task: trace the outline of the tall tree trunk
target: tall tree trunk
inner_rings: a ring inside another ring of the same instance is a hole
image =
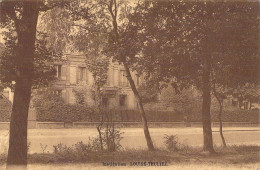
[[[151,137],[149,131],[146,117],[142,102],[142,101],[136,88],[135,84],[133,80],[129,69],[127,65],[125,64],[127,63],[123,63],[124,65],[124,67],[126,71],[126,76],[130,84],[132,90],[134,94],[138,104],[140,113],[141,113],[141,115],[144,127],[144,132],[147,144],[149,150],[151,151],[155,150]]]
[[[119,55],[119,61],[122,62],[126,71],[126,76],[128,80],[132,90],[134,94],[138,104],[144,126],[144,132],[148,148],[148,150],[152,151],[155,150],[151,137],[149,131],[146,117],[142,102],[142,101],[136,88],[135,84],[133,80],[128,66],[126,61],[126,57],[125,55],[121,55],[120,57]],[[118,47],[119,44],[119,37],[117,21],[117,11],[118,13],[117,1],[115,0],[110,0],[108,7],[109,13],[111,14],[113,27],[115,36],[115,42]],[[114,9],[113,7],[114,5]]]
[[[23,4],[23,8],[21,20],[17,23],[19,27],[16,27],[18,39],[18,44],[17,59],[19,62],[19,66],[17,71],[17,75],[15,88],[14,95],[14,99],[11,118],[10,129],[9,148],[8,152],[7,165],[7,169],[14,169],[13,165],[14,166],[19,166],[19,168],[26,168],[27,162],[27,129],[28,113],[31,94],[32,81],[33,75],[33,62],[35,47],[36,33],[36,29],[38,17],[39,12],[37,8],[37,1],[24,1]]]
[[[224,137],[222,127],[223,129],[222,120],[223,106],[223,100],[218,100],[219,102],[220,110],[219,111],[219,115],[218,115],[220,127],[219,126],[220,130],[219,128],[221,138],[222,140],[223,146],[226,147],[225,137],[224,139]]]
[[[204,139],[204,150],[208,151],[211,153],[215,153],[213,146],[212,132],[211,125],[210,104],[211,106],[211,96],[210,91],[211,93],[210,86],[210,70],[209,65],[207,62],[204,66],[205,68],[203,69],[202,78],[203,85],[202,86],[202,95],[203,99],[202,112],[203,133]]]
[[[225,139],[223,133],[222,117],[223,109],[223,100],[218,94],[216,91],[215,85],[215,81],[214,83],[213,88],[213,93],[219,104],[220,109],[219,112],[218,116],[219,122],[220,127],[219,128],[220,134],[222,141],[224,147],[226,147],[226,144]]]
[[[99,134],[99,138],[100,148],[102,152],[104,150],[103,143],[102,133],[101,131],[104,121],[104,112],[102,104],[102,100],[100,88],[97,83],[96,75],[94,75],[94,80],[95,96],[95,105],[97,108],[97,110],[99,114],[100,118],[100,123],[96,126],[98,127],[96,127]]]

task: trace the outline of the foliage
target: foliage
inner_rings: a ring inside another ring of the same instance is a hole
[[[109,61],[107,57],[103,56],[94,56],[96,57],[91,56],[89,58],[88,56],[87,65],[89,70],[92,74],[94,78],[95,82],[95,86],[97,86],[99,88],[103,87],[106,83],[107,81],[107,77],[108,67]]]
[[[113,152],[121,149],[122,147],[120,143],[121,139],[122,139],[121,135],[123,134],[120,129],[115,128],[115,126],[114,122],[116,119],[116,112],[113,110],[109,110],[107,111],[103,109],[101,110],[100,111],[100,122],[96,127],[99,134],[97,138],[94,138],[94,142],[95,141],[99,143],[99,149],[102,151],[106,151]]]
[[[103,51],[104,45],[104,41],[106,38],[105,30],[108,31],[104,25],[107,23],[100,22],[103,20],[103,15],[101,15],[97,5],[97,2],[93,1],[72,1],[66,6],[61,8],[60,6],[54,8],[44,15],[41,24],[44,28],[43,29],[44,34],[48,35],[52,45],[60,52],[75,53],[79,52],[86,56],[86,61],[88,69],[93,75],[95,80],[96,86],[101,87],[106,83],[107,76],[108,58],[104,55]]]
[[[102,138],[104,142],[104,150],[101,150],[100,140],[99,136],[91,138],[89,137],[88,143],[86,144],[82,142],[83,141],[77,143],[70,147],[61,143],[53,146],[55,154],[66,155],[69,153],[75,156],[76,155],[78,156],[76,157],[82,158],[89,154],[91,152],[107,152],[119,151],[122,147],[120,144],[121,139],[122,139],[120,130],[110,131],[112,129],[108,129],[103,132],[102,133]]]
[[[89,139],[89,143],[88,145],[91,150],[96,151],[106,151],[111,152],[118,151],[123,148],[122,147],[120,143],[120,141],[124,138],[121,136],[123,133],[120,129],[116,129],[113,124],[109,123],[105,123],[104,126],[105,127],[100,127],[98,131],[100,136],[99,136],[92,138]]]
[[[48,77],[46,81],[46,76],[40,76],[43,74],[47,73],[53,76],[53,69],[49,70],[50,66],[46,71],[45,69],[47,65],[44,57],[49,56],[49,54],[45,55],[46,53],[42,55],[41,51],[45,51],[46,48],[40,48],[44,43],[40,41],[40,46],[37,46],[37,30],[37,23],[40,12],[45,11],[51,8],[50,4],[57,3],[53,1],[16,1],[0,0],[0,25],[1,31],[6,30],[4,38],[6,50],[4,51],[4,55],[1,55],[0,66],[0,80],[7,83],[15,81],[14,100],[10,125],[10,138],[7,162],[7,170],[13,165],[23,165],[26,169],[27,163],[27,129],[28,113],[31,95],[31,91],[32,87],[48,83]],[[37,61],[43,57],[43,62]],[[36,66],[40,66],[38,70]],[[41,72],[37,75],[37,71]],[[59,1],[59,3],[64,1]]]
[[[235,145],[227,146],[227,148],[220,147],[216,147],[217,155],[211,156],[205,153],[201,147],[192,147],[185,144],[180,150],[176,152],[172,152],[165,150],[158,150],[151,152],[146,150],[136,149],[130,149],[112,153],[92,152],[88,152],[88,154],[82,157],[81,154],[77,154],[65,153],[69,156],[63,156],[58,154],[52,153],[44,153],[46,154],[38,153],[32,154],[28,156],[29,162],[31,164],[40,164],[44,166],[59,168],[80,168],[83,166],[77,166],[79,162],[84,164],[88,162],[92,163],[109,162],[112,160],[116,160],[118,162],[144,162],[148,160],[154,162],[160,162],[164,161],[173,163],[169,164],[169,168],[173,164],[175,169],[212,169],[213,167],[216,169],[223,169],[223,165],[228,165],[228,168],[233,169],[241,169],[242,164],[244,168],[251,169],[257,169],[259,160],[259,154],[260,147],[256,145]],[[1,154],[0,157],[0,163],[3,164],[6,162],[6,155]],[[54,166],[50,166],[50,164],[55,164]],[[67,165],[70,161],[71,165]],[[64,162],[66,165],[63,166]]]
[[[8,99],[4,98],[0,98],[0,121],[4,122],[8,122],[10,121],[10,117],[12,109],[12,104]]]
[[[29,152],[31,146],[31,142],[27,142],[27,152]]]
[[[178,140],[176,135],[170,135],[170,136],[165,134],[164,139],[164,144],[165,144],[167,149],[170,151],[177,151],[178,149]]]
[[[79,106],[75,107],[71,105],[66,107],[63,112],[63,104],[61,107],[57,106],[53,106],[48,112],[44,112],[44,114],[37,113],[37,121],[44,122],[64,122],[68,121],[71,122],[75,121],[80,122],[99,122],[100,118],[97,113],[91,110],[93,108],[83,107],[78,108]],[[242,122],[255,123],[259,123],[259,114],[257,110],[246,110],[236,109],[231,109],[223,111],[222,120],[224,122]],[[147,114],[147,118],[148,122],[187,122],[186,115],[177,111],[150,110],[146,110]],[[129,110],[124,112],[120,111],[115,111],[114,122],[142,122],[139,112],[136,110]],[[193,110],[189,113],[188,122],[202,122],[201,111]],[[218,115],[218,110],[212,110],[211,116],[212,122],[219,122]],[[66,111],[68,108],[71,112]]]
[[[40,142],[40,146],[43,154],[44,153],[45,153],[46,148],[47,150],[48,145],[44,145],[41,143]]]
[[[96,106],[100,104],[101,98],[101,88],[106,84],[107,80],[107,73],[108,69],[109,59],[104,55],[103,50],[106,39],[105,31],[107,31],[106,26],[105,27],[106,22],[100,22],[104,19],[102,14],[95,1],[71,1],[67,6],[54,8],[44,15],[41,24],[43,27],[42,31],[49,36],[50,43],[53,45],[58,52],[69,53],[80,53],[86,56],[86,61],[87,69],[91,72],[94,79],[94,84],[83,85],[82,87],[79,87],[83,84],[79,84],[74,90],[78,103],[82,104],[84,103],[83,99],[84,99],[86,95],[91,97],[95,102]],[[87,86],[91,87],[91,92],[84,91],[83,86]]]
[[[7,86],[11,87],[11,82],[16,80],[19,75],[20,68],[22,63],[22,57],[21,59],[18,57],[19,53],[18,41],[20,33],[19,27],[20,21],[19,15],[23,15],[18,10],[17,15],[18,19],[14,19],[14,17],[11,13],[12,10],[17,11],[17,9],[22,8],[22,3],[8,2],[1,3],[2,17],[2,25],[3,30],[1,34],[3,35],[4,44],[1,48],[0,68],[0,80]],[[53,46],[50,44],[48,35],[44,34],[39,30],[36,34],[36,41],[33,48],[34,48],[33,65],[33,72],[32,76],[33,82],[33,88],[38,88],[41,86],[48,86],[50,81],[55,80],[55,70],[54,66],[49,63],[61,58],[61,53],[56,52]],[[39,10],[49,9],[56,5],[60,7],[61,3],[50,2],[46,1],[45,4],[43,2],[39,2]],[[64,2],[63,5],[67,5]],[[10,8],[10,11],[6,10]]]
[[[33,88],[37,88],[40,86],[49,85],[49,81],[55,80],[55,74],[56,72],[54,66],[49,64],[59,57],[52,52],[50,48],[46,47],[47,42],[45,38],[38,35],[38,39],[36,41],[36,45],[34,61],[34,67],[33,84]],[[9,88],[11,86],[11,82],[16,80],[16,78],[19,65],[20,60],[17,60],[17,54],[16,48],[17,50],[17,45],[15,42],[17,41],[17,37],[12,36],[16,33],[4,32],[5,38],[5,47],[3,53],[3,55],[1,55],[0,63],[1,81],[9,84]]]
[[[80,105],[89,105],[90,107],[90,101],[87,100],[94,100],[95,97],[94,90],[93,86],[88,84],[89,83],[84,82],[80,82],[77,86],[73,88],[73,92],[75,96],[76,100],[76,103]]]
[[[93,94],[92,96],[94,101],[95,101],[95,108],[96,106],[99,110],[101,107],[102,103],[101,103],[103,95],[103,93],[102,89],[105,85],[107,82],[108,74],[108,69],[109,61],[107,57],[100,55],[102,54],[97,54],[96,56],[91,59],[92,58],[88,58],[88,60],[87,65],[90,72],[92,73],[94,80],[93,88],[92,88],[94,93]],[[99,111],[100,113],[100,110]]]
[[[227,86],[235,86],[240,83],[251,82],[256,82],[258,73],[259,60],[256,56],[257,52],[257,44],[258,42],[256,38],[258,34],[257,29],[257,4],[253,2],[244,4],[239,2],[228,3],[200,2],[166,1],[161,1],[155,2],[151,1],[147,1],[140,4],[139,8],[133,18],[133,22],[139,27],[140,44],[143,48],[140,56],[137,69],[147,73],[147,75],[153,77],[154,82],[169,83],[172,81],[179,82],[184,86],[189,82],[199,87],[201,86],[201,71],[203,67],[203,57],[210,59],[210,66],[216,75],[216,81],[221,84]],[[250,25],[250,29],[243,29]]]
[[[162,90],[161,91],[161,98],[160,96],[161,101],[160,102],[164,104],[164,107],[170,107],[174,109],[175,111],[180,113],[186,117],[187,121],[189,121],[191,114],[192,113],[201,111],[201,106],[200,108],[201,102],[201,95],[199,91],[196,88],[192,87],[187,88],[180,91],[176,91],[173,87],[169,86],[168,87]]]
[[[143,103],[145,104],[148,103],[157,102],[158,100],[158,96],[159,90],[153,86],[145,84],[142,84],[142,85],[138,87],[139,94],[141,98]]]
[[[144,1],[139,7],[137,12],[132,16],[133,20],[132,24],[138,28],[137,35],[143,38],[138,38],[141,47],[140,55],[136,69],[147,74],[147,79],[153,80],[155,84],[159,85],[163,88],[169,84],[177,85],[186,87],[192,85],[202,90],[202,94],[203,100],[202,105],[204,148],[212,153],[215,152],[213,147],[212,132],[210,124],[210,116],[211,86],[216,83],[225,87],[236,87],[241,84],[250,83],[258,83],[259,78],[259,49],[258,51],[259,43],[257,38],[259,34],[258,27],[259,20],[258,13],[259,4],[255,2],[249,2],[245,3],[239,2],[216,2],[210,1],[186,2],[181,1]]]
[[[243,101],[247,100],[250,102],[250,106],[249,110],[251,108],[251,104],[254,103],[259,103],[260,101],[260,93],[259,88],[260,88],[258,84],[258,86],[251,84],[248,83],[242,86],[240,86],[232,91],[232,96],[238,99],[240,108],[241,106]]]
[[[32,99],[33,103],[33,107],[35,107],[37,117],[37,121],[49,121],[66,122],[70,122],[86,120],[91,121],[96,119],[95,109],[85,105],[78,105],[66,104],[58,94],[54,94],[52,89],[45,89],[41,90],[38,90],[36,94]]]

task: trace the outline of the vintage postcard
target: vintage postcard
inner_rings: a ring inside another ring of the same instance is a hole
[[[0,0],[0,169],[16,170],[75,169],[123,169],[197,169],[228,170],[246,169],[255,170],[260,169],[260,128],[259,124],[260,94],[259,73],[260,65],[260,5],[258,0]]]

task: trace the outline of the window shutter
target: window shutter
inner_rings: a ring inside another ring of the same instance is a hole
[[[80,79],[80,68],[78,67],[77,66],[76,71],[77,83],[79,83]]]
[[[58,65],[55,65],[56,75],[57,78],[58,76]]]
[[[88,79],[88,70],[86,68],[85,71],[86,69],[85,74],[85,78],[86,76],[85,80],[86,82],[90,81]]]
[[[61,95],[62,98],[65,102],[66,100],[66,90],[62,90]]]
[[[61,78],[62,80],[66,80],[67,71],[67,67],[66,66],[62,66],[61,69]]]
[[[83,81],[86,81],[86,68],[83,68],[83,74],[82,72],[83,76]]]

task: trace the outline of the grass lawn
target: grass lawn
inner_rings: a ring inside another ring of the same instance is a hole
[[[30,142],[30,146],[29,153],[31,154],[38,153],[42,153],[41,145],[45,146],[47,145],[45,152],[53,153],[53,145],[56,145],[60,143],[69,146],[81,141],[87,143],[90,137],[95,137],[99,134],[95,128],[89,128],[87,129],[32,129],[28,130],[28,141]],[[203,132],[202,128],[191,127],[189,128],[150,128],[150,133],[154,143],[155,147],[159,148],[164,146],[164,134],[171,135],[177,135],[179,142],[193,147],[199,147],[203,145]],[[260,127],[224,127],[224,134],[227,144],[232,145],[260,145]],[[122,128],[121,131],[125,133],[121,135],[123,138],[121,142],[122,147],[126,149],[134,149],[145,150],[147,147],[146,142],[142,128]],[[0,130],[0,154],[7,150],[8,146],[8,130]],[[218,130],[218,128],[213,128],[213,143],[219,146],[223,143],[222,142]]]
[[[75,152],[66,152],[53,154],[49,153],[39,154],[37,153],[29,155],[28,162],[29,162],[28,169],[135,169],[135,168],[139,169],[143,168],[150,169],[203,169],[207,170],[212,169],[255,169],[260,168],[259,153],[260,155],[260,147],[255,145],[238,145],[240,146],[233,145],[226,148],[219,147],[215,147],[217,154],[212,154],[202,151],[202,148],[198,147],[190,147],[186,146],[176,151],[167,151],[163,149],[152,152],[144,150],[125,150],[114,152]],[[6,155],[1,155],[1,167],[5,168]],[[167,166],[156,166],[156,161],[158,165],[163,162]],[[122,166],[111,166],[112,163],[116,164],[120,163]],[[135,166],[131,166],[131,162],[134,163]],[[104,162],[108,166],[103,166]]]

